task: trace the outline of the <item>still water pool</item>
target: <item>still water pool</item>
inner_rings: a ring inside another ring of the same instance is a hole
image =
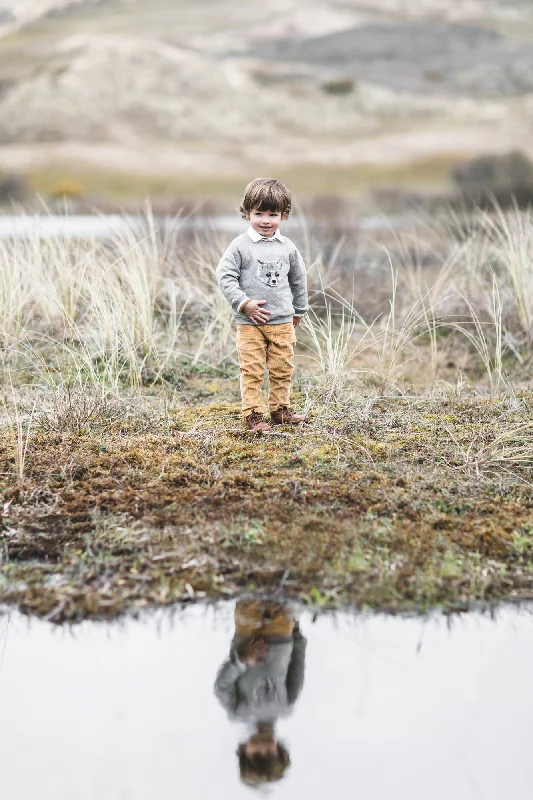
[[[2,797],[11,800],[175,800],[235,800],[266,795],[281,800],[315,800],[332,797],[368,800],[502,800],[529,800],[533,794],[533,609],[504,607],[492,617],[478,612],[450,618],[437,615],[422,619],[340,613],[313,618],[307,611],[296,612],[300,630],[254,647],[234,645],[234,604],[155,613],[117,623],[85,623],[69,630],[6,612],[0,619],[0,783]],[[282,745],[283,765],[272,780],[252,789],[242,781],[237,750],[258,735],[258,719]],[[254,668],[261,679],[251,680]]]

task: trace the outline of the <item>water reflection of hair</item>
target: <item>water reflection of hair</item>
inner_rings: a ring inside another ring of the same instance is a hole
[[[281,742],[277,742],[277,753],[265,755],[259,754],[255,754],[251,757],[246,754],[246,743],[240,744],[237,751],[239,762],[239,767],[241,780],[247,785],[251,787],[258,787],[265,783],[277,782],[283,778],[286,771],[290,764],[290,757],[287,749]]]

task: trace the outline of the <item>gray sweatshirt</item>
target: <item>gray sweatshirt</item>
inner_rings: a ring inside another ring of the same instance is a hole
[[[215,682],[215,694],[231,719],[246,721],[273,722],[279,717],[289,714],[302,689],[304,678],[306,639],[299,634],[293,637],[266,637],[269,647],[263,664],[247,667],[240,665],[236,656],[236,648],[244,639],[238,635],[234,637],[229,658],[220,669]]]
[[[297,248],[289,239],[278,234],[277,238],[254,241],[247,231],[232,241],[222,257],[216,269],[217,280],[220,290],[232,308],[235,321],[239,324],[254,324],[240,308],[247,299],[266,300],[264,308],[272,313],[267,324],[279,324],[291,322],[294,316],[301,316],[308,311],[307,281],[305,264]]]

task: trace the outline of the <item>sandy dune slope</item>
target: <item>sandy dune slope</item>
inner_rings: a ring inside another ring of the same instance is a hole
[[[145,148],[150,172],[208,168],[225,172],[235,163],[354,163],[376,149],[363,144],[372,140],[396,142],[382,157],[402,159],[454,151],[465,154],[489,148],[501,150],[526,143],[533,107],[533,7],[522,0],[501,3],[494,0],[325,0],[272,0],[267,9],[231,0],[153,0],[149,5],[139,0],[3,0],[0,18],[0,167],[25,161],[29,165],[83,151],[99,153],[106,168],[106,153],[123,151],[134,156],[115,161],[131,164]]]

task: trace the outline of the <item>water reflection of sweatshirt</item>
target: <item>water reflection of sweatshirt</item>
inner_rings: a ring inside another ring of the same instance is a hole
[[[237,647],[246,640],[237,634],[233,639],[229,659],[223,663],[218,673],[215,684],[215,694],[232,719],[245,721],[272,722],[277,718],[289,714],[302,689],[304,678],[306,639],[299,633],[292,637],[264,637],[269,647],[262,665],[246,666],[239,662],[236,653]]]

